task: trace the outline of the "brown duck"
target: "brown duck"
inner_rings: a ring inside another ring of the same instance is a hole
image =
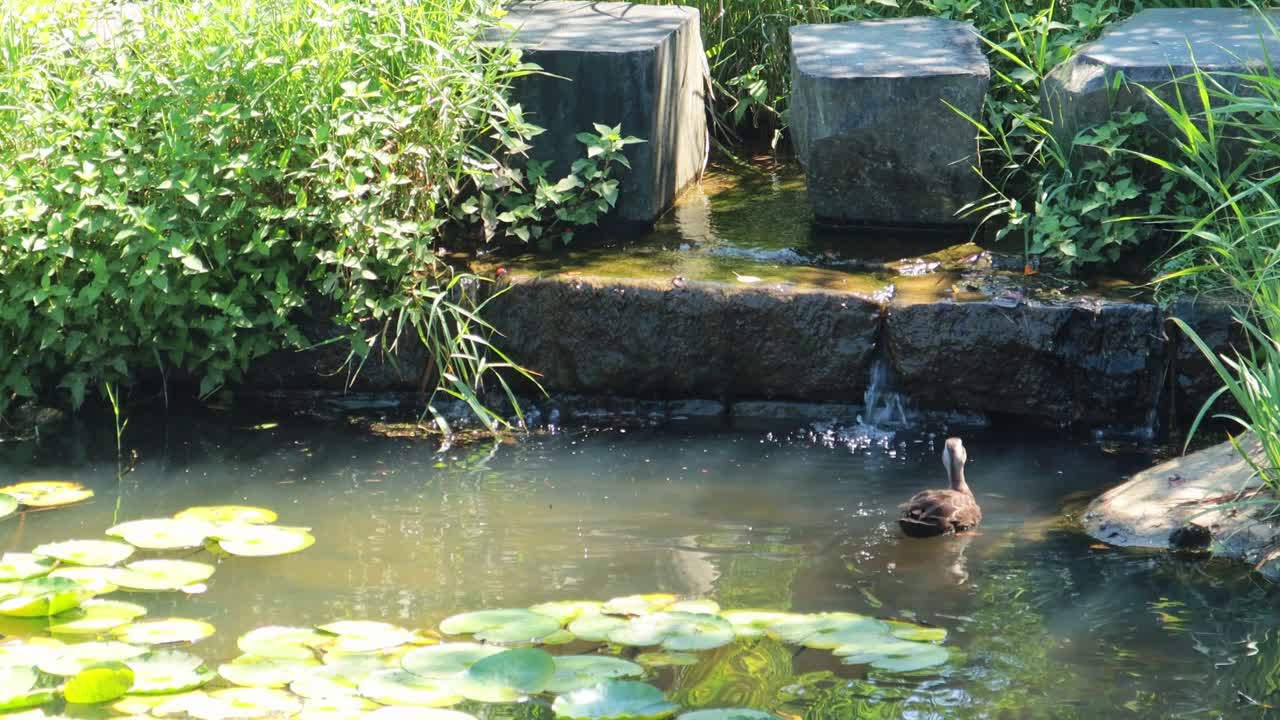
[[[927,490],[917,493],[904,505],[899,524],[905,534],[912,537],[927,537],[964,532],[974,528],[981,522],[982,512],[965,480],[964,470],[967,454],[960,438],[949,438],[945,443],[942,455],[942,461],[948,473],[951,485],[951,489]]]

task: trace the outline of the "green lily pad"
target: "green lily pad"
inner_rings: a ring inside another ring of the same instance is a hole
[[[216,675],[205,666],[203,660],[198,657],[182,651],[174,650],[156,650],[137,657],[126,660],[125,664],[135,673],[134,683],[129,692],[135,694],[174,694],[196,689],[211,681]]]
[[[51,701],[54,697],[53,688],[37,688],[38,674],[33,668],[18,666],[0,667],[0,710],[11,710],[37,706]]]
[[[35,554],[23,553],[4,553],[0,558],[0,582],[20,581],[48,575],[54,567],[55,560]]]
[[[52,661],[59,657],[65,650],[66,644],[56,639],[41,637],[34,637],[26,640],[10,640],[0,643],[0,667],[17,666],[34,667],[44,662]]]
[[[579,638],[592,642],[606,642],[611,633],[627,626],[628,620],[618,616],[600,615],[583,615],[571,622],[567,629]]]
[[[207,622],[183,618],[165,618],[136,622],[116,628],[111,634],[125,642],[141,645],[160,645],[182,643],[193,643],[213,635],[216,628]]]
[[[379,670],[400,668],[400,658],[394,654],[394,650],[375,652],[358,652],[336,651],[329,649],[321,658],[323,664],[330,667],[341,668],[350,673],[362,673],[366,674]]]
[[[503,643],[531,642],[560,630],[560,623],[552,617],[523,609],[500,609],[470,612],[452,616],[440,623],[440,631],[449,635],[472,634],[476,639],[488,642]]]
[[[263,715],[282,717],[292,716],[302,709],[302,701],[288,692],[276,689],[236,687],[215,690],[210,693],[211,698],[229,703],[238,710],[252,712],[259,712]]]
[[[721,708],[717,709],[706,709],[683,713],[678,716],[676,720],[782,720],[778,716],[768,712],[754,709],[738,708]]]
[[[550,634],[537,639],[537,643],[543,645],[551,646],[568,644],[574,642],[578,639],[574,634],[566,629],[560,629]]]
[[[270,524],[279,519],[276,513],[268,509],[256,507],[235,505],[221,505],[217,506],[195,506],[174,514],[174,519],[183,520],[198,520],[216,524],[229,523]]]
[[[778,623],[803,617],[794,613],[762,610],[731,610],[721,613],[721,616],[730,621],[739,637],[759,637],[764,635],[767,629]]]
[[[618,644],[640,647],[660,645],[665,649],[674,651],[705,650],[729,644],[735,639],[736,634],[730,622],[716,615],[668,612],[633,617],[624,627],[609,633],[609,641]]]
[[[362,720],[477,720],[476,716],[466,712],[440,708],[416,707],[383,707],[364,715]]]
[[[91,666],[110,661],[120,661],[139,656],[147,652],[146,648],[138,647],[124,643],[111,641],[92,641],[64,646],[61,653],[55,656],[43,658],[35,664],[44,673],[61,676],[74,676]]]
[[[594,686],[605,680],[643,675],[645,671],[641,665],[620,658],[603,655],[582,655],[580,656],[559,656],[554,659],[555,667],[554,677],[546,684],[546,691],[561,694]]]
[[[83,602],[77,609],[63,613],[53,619],[48,630],[55,634],[80,635],[98,635],[128,624],[137,618],[146,615],[147,609],[139,605],[120,601],[99,599],[94,598]]]
[[[144,711],[137,715],[138,720],[149,716],[162,717],[180,716],[196,718],[198,720],[230,720],[238,716],[237,710],[229,703],[213,699],[208,693],[201,691],[192,691],[158,699],[148,707],[138,707]],[[125,702],[130,702],[132,698],[125,699],[127,700],[112,706],[116,709]]]
[[[605,614],[624,615],[642,615],[663,610],[679,600],[675,595],[664,593],[654,593],[652,594],[641,594],[614,598],[604,603],[602,610]]]
[[[210,523],[193,519],[180,520],[171,518],[157,518],[131,521],[117,525],[107,530],[106,534],[120,538],[136,547],[154,550],[185,549],[200,547],[213,531],[213,527]]]
[[[504,652],[501,647],[464,642],[454,642],[422,647],[412,650],[402,658],[401,664],[404,669],[416,675],[429,678],[446,678],[463,672],[480,660]]]
[[[93,496],[93,491],[78,483],[61,481],[41,481],[37,482],[25,482],[0,488],[0,492],[13,498],[23,505],[31,507],[53,507],[71,504],[85,500]]]
[[[801,644],[808,648],[819,649],[831,649],[852,643],[861,642],[864,638],[871,639],[882,639],[890,637],[888,625],[873,618],[863,618],[859,620],[849,620],[846,624],[829,627],[825,627],[805,637]]]
[[[885,621],[892,636],[899,639],[920,642],[943,642],[949,633],[945,628],[924,626],[897,620]]]
[[[863,642],[849,644],[835,649],[832,653],[842,658],[843,664],[869,664],[873,667],[884,670],[898,672],[910,672],[947,663],[950,655],[946,647],[925,643],[919,643],[888,637],[883,637],[877,641],[869,639]]]
[[[17,594],[12,594],[0,601],[0,615],[15,617],[43,617],[56,615],[74,608],[92,596],[92,592],[72,580],[65,578],[40,577],[17,583]]]
[[[679,601],[665,608],[664,611],[671,612],[679,612],[699,614],[715,614],[719,613],[721,608],[717,602],[709,599],[695,599],[693,600],[685,600]]]
[[[195,692],[175,697],[152,708],[151,714],[157,716],[183,715],[202,720],[245,720],[264,717],[290,717],[301,710],[303,702],[283,691],[258,688],[228,688],[207,693]]]
[[[33,549],[33,554],[49,557],[65,563],[81,566],[106,566],[115,565],[130,557],[135,551],[134,546],[126,543],[104,540],[72,540],[68,541],[42,544]]]
[[[339,653],[366,653],[393,648],[405,644],[414,638],[412,631],[387,623],[372,621],[339,621],[317,627],[321,631],[338,637],[330,647],[331,651]]]
[[[770,624],[767,629],[768,634],[772,635],[785,642],[801,645],[808,637],[820,632],[829,633],[867,622],[871,619],[861,614],[842,612],[799,615]]]
[[[11,495],[0,493],[0,519],[7,517],[15,513],[19,507],[19,502]]]
[[[47,577],[55,577],[66,578],[74,581],[88,591],[97,594],[105,594],[116,591],[118,587],[112,580],[112,575],[117,569],[110,567],[80,566],[64,566],[55,568]]]
[[[302,551],[314,544],[315,540],[307,528],[287,527],[241,523],[231,523],[217,526],[211,536],[217,539],[219,548],[232,555],[250,557],[262,557],[284,555]]]
[[[635,660],[640,664],[651,667],[684,666],[696,665],[700,660],[699,656],[693,653],[681,652],[655,652],[651,653],[642,653],[636,656]]]
[[[633,681],[609,680],[592,687],[557,696],[551,708],[557,716],[577,720],[600,720],[615,719],[646,720],[666,717],[676,712],[680,707],[667,701],[661,690],[649,684]]]
[[[322,665],[317,667],[310,668],[290,683],[289,688],[296,695],[306,698],[331,698],[357,695],[360,682],[375,670],[362,668],[352,668],[341,666]]]
[[[556,673],[556,663],[552,656],[543,650],[532,648],[520,648],[505,651],[477,661],[452,683],[461,695],[470,700],[493,703],[516,702],[527,696],[541,692]]]
[[[562,601],[543,603],[529,607],[530,611],[555,618],[561,625],[565,625],[584,615],[600,615],[603,603],[596,601]]]
[[[304,700],[302,710],[294,716],[295,720],[361,720],[368,717],[371,711],[376,712],[380,706],[366,699],[352,696],[342,696],[340,697],[308,698]]]
[[[318,660],[310,660],[279,658],[268,658],[249,655],[241,655],[230,662],[220,665],[217,670],[218,674],[231,683],[244,687],[269,687],[280,688],[288,685],[320,665]]]
[[[424,678],[402,669],[378,670],[371,674],[360,683],[359,690],[360,695],[384,705],[409,705],[429,707],[445,707],[457,704],[463,699],[446,681]]]
[[[315,648],[332,640],[331,636],[323,634],[312,628],[276,626],[268,626],[253,630],[240,637],[237,642],[239,649],[246,654],[272,658],[314,659],[315,655]]]
[[[124,589],[140,591],[176,591],[193,584],[200,583],[208,579],[215,571],[214,566],[205,563],[183,560],[152,559],[136,561],[114,571],[110,576],[113,582]]]
[[[106,661],[85,668],[69,680],[62,690],[68,703],[85,704],[98,704],[115,700],[123,696],[133,685],[135,676],[133,670],[120,661]]]

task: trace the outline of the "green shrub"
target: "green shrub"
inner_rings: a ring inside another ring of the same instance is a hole
[[[393,351],[403,335],[426,343],[441,390],[468,401],[490,424],[499,420],[477,402],[483,380],[511,364],[488,344],[490,330],[478,314],[484,304],[462,288],[476,280],[439,260],[440,243],[532,233],[550,223],[590,222],[613,203],[616,188],[609,177],[619,133],[593,141],[608,148],[562,182],[525,174],[518,160],[537,129],[506,99],[511,80],[531,70],[514,51],[482,42],[499,12],[491,0],[331,0],[196,0],[119,6],[111,1],[12,0],[0,6],[0,414],[10,400],[57,385],[78,405],[90,387],[127,380],[144,366],[198,377],[202,394],[242,375],[255,359],[276,349],[304,347],[298,319],[318,300],[334,306],[356,361],[376,350]]]

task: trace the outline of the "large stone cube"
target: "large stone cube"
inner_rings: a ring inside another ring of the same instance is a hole
[[[973,170],[977,134],[973,125],[956,111],[979,118],[991,74],[978,37],[970,24],[936,18],[918,18],[791,27],[792,59],[791,127],[797,154],[807,173],[810,199],[820,220],[848,223],[939,224],[965,222],[955,214],[966,204],[982,195],[982,182]]]
[[[650,223],[670,207],[681,191],[699,175],[704,166],[708,147],[706,116],[709,82],[700,34],[699,13],[694,9],[676,6],[652,6],[618,2],[535,2],[515,2],[504,22],[515,28],[510,41],[547,73],[520,78],[515,87],[515,98],[530,114],[530,120],[548,131],[535,139],[531,158],[553,161],[553,173],[565,174],[574,160],[585,156],[585,146],[576,139],[576,133],[592,131],[593,124],[621,125],[622,133],[646,140],[625,150],[633,169],[622,180],[617,215],[624,220]]]
[[[1105,31],[1099,39],[1080,48],[1074,56],[1054,68],[1046,77],[1041,90],[1042,109],[1053,122],[1053,133],[1060,143],[1068,144],[1081,129],[1107,121],[1113,113],[1128,109],[1144,110],[1157,126],[1168,126],[1166,114],[1151,99],[1146,90],[1175,105],[1179,91],[1193,113],[1201,102],[1190,77],[1197,67],[1214,75],[1216,82],[1233,89],[1240,81],[1234,74],[1266,69],[1267,58],[1280,58],[1280,39],[1268,23],[1280,23],[1280,11],[1268,11],[1269,18],[1252,9],[1215,8],[1147,9]]]

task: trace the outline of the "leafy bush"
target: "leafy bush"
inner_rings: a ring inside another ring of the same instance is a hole
[[[609,175],[621,138],[613,131],[591,142],[605,148],[562,183],[517,169],[529,139],[539,132],[506,97],[511,80],[530,71],[516,52],[484,43],[484,33],[500,14],[491,0],[333,0],[198,0],[118,5],[109,0],[79,3],[15,0],[0,5],[0,278],[0,413],[11,400],[57,384],[78,404],[94,385],[124,381],[145,366],[199,377],[202,394],[242,375],[255,359],[273,350],[306,346],[297,319],[317,299],[333,305],[356,360],[376,349],[392,351],[403,336],[426,343],[441,390],[466,400],[491,424],[499,420],[477,401],[484,379],[510,363],[490,345],[477,294],[462,290],[479,279],[457,271],[436,256],[439,242],[535,233],[550,220],[566,225],[592,221],[612,204],[616,190]]]

